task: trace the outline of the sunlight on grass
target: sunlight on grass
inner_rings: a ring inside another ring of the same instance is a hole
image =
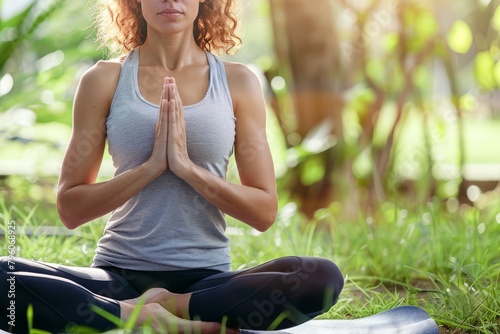
[[[349,221],[340,219],[334,206],[319,211],[313,221],[307,222],[296,214],[294,205],[289,204],[281,209],[275,225],[266,233],[259,233],[228,217],[228,233],[232,241],[232,266],[234,270],[250,267],[280,256],[295,255],[319,256],[333,259],[343,271],[346,280],[346,284],[339,301],[329,312],[320,317],[340,319],[363,317],[401,305],[414,305],[422,307],[442,326],[455,333],[494,333],[499,331],[500,306],[498,289],[500,265],[500,223],[497,218],[500,211],[500,202],[485,209],[464,207],[452,213],[448,212],[437,202],[429,202],[426,206],[410,210],[393,203],[382,204],[378,213],[372,217],[366,217],[361,214],[357,219]],[[98,220],[77,229],[72,236],[43,236],[33,237],[20,234],[16,236],[18,255],[26,258],[69,265],[87,266],[91,263],[95,248],[104,226],[104,220]],[[0,200],[2,227],[5,233],[7,223],[13,215],[21,218],[17,225],[30,226],[36,229],[39,223],[35,208],[29,211],[24,211],[12,206],[7,208]],[[5,242],[2,238],[0,246],[5,249]]]

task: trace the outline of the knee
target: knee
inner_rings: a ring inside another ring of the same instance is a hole
[[[332,301],[332,305],[336,303],[344,286],[344,278],[342,273],[338,266],[331,260],[324,258],[310,257],[312,258],[304,258],[303,270],[309,274],[310,274],[311,283],[311,287],[316,290],[320,290],[329,295]]]
[[[340,269],[333,261],[326,259],[321,258],[318,262],[319,262],[319,268],[320,276],[323,280],[322,284],[323,284],[329,289],[333,290],[333,302],[336,303],[342,290],[344,286],[344,278],[342,273]]]

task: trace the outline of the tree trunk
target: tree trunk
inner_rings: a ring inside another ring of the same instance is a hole
[[[302,139],[308,135],[318,125],[326,121],[331,125],[331,135],[335,136],[338,144],[318,156],[323,160],[325,171],[323,179],[311,184],[303,184],[300,175],[306,171],[299,165],[292,173],[296,182],[292,195],[300,202],[301,210],[311,217],[317,209],[327,206],[335,198],[334,191],[343,191],[334,185],[338,179],[331,172],[340,171],[343,134],[341,111],[343,107],[343,103],[338,82],[341,75],[340,58],[336,33],[332,0],[324,0],[304,1],[300,0],[270,0],[274,32],[276,52],[278,63],[278,73],[286,79],[296,121],[295,129],[284,129],[285,135],[296,133]]]

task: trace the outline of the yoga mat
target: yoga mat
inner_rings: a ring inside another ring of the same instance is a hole
[[[440,334],[436,323],[423,309],[413,306],[401,306],[368,317],[348,320],[312,320],[292,328],[273,331],[249,330],[240,330],[241,334],[348,334],[346,333],[358,334]]]

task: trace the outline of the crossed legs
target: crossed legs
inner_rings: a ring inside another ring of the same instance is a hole
[[[8,313],[0,318],[0,329],[14,333],[29,333],[30,321],[32,328],[40,329],[52,332],[71,332],[71,328],[80,327],[91,328],[102,332],[116,328],[118,324],[100,315],[102,311],[126,323],[139,303],[144,305],[140,306],[140,310],[134,326],[139,327],[147,323],[158,333],[199,333],[216,334],[220,333],[221,324],[216,322],[191,321],[174,315],[157,302],[147,300],[147,296],[121,301],[99,295],[67,278],[46,274],[53,273],[50,264],[46,269],[43,264],[33,262],[33,270],[42,272],[8,271],[4,262],[0,261],[0,294],[11,297],[0,299],[0,308]],[[95,282],[109,288],[110,281],[103,276],[94,275]],[[27,270],[32,261],[16,259],[17,267]],[[26,316],[30,307],[34,310],[31,320]],[[234,333],[228,329],[226,333]],[[93,288],[101,289],[95,286]]]
[[[55,272],[51,266],[20,259],[20,266],[24,271],[10,272],[0,260],[0,291],[9,291],[7,280],[13,277],[16,285],[16,311],[18,315],[16,327],[9,326],[7,316],[0,319],[0,329],[22,333],[26,331],[27,322],[24,318],[29,304],[34,308],[34,328],[56,331],[65,331],[68,326],[77,325],[89,327],[104,331],[117,326],[94,312],[95,306],[123,320],[128,319],[136,304],[144,302],[136,326],[149,322],[158,331],[218,333],[224,320],[229,328],[272,329],[286,328],[302,323],[326,311],[336,302],[343,287],[343,278],[341,272],[333,262],[321,258],[285,257],[245,270],[212,275],[195,283],[181,295],[157,287],[146,291],[142,295],[126,286],[126,282],[102,270],[89,271],[89,277],[77,277],[71,280],[72,274]],[[118,291],[123,298],[115,296],[108,298],[97,292]],[[4,310],[9,307],[9,300],[1,299],[0,306]],[[69,278],[54,276],[56,274],[69,275]],[[82,285],[88,282],[93,291]],[[34,272],[26,272],[31,268]]]
[[[187,319],[194,318],[209,322],[220,322],[225,321],[230,328],[263,329],[282,329],[297,325],[313,318],[318,315],[327,311],[337,301],[344,284],[342,274],[336,265],[327,259],[311,257],[298,257],[292,256],[277,259],[249,269],[212,275],[194,284],[183,294],[173,293],[164,289],[158,288],[149,289],[142,295],[146,303],[157,303],[176,316]],[[138,299],[132,299],[124,302],[137,303]]]

